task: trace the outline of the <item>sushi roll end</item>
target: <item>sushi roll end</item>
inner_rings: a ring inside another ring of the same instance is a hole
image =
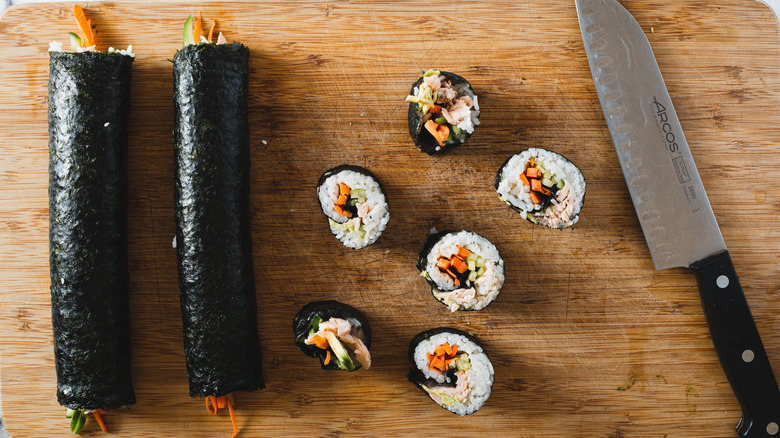
[[[310,303],[303,307],[295,317],[293,323],[296,345],[306,355],[319,358],[322,368],[328,370],[339,370],[354,371],[362,367],[369,370],[371,363],[371,356],[369,350],[371,343],[371,332],[368,320],[360,311],[348,305],[333,300]]]
[[[408,115],[408,124],[411,137],[418,149],[430,155],[443,153],[465,143],[479,124],[479,105],[477,96],[466,79],[453,73],[431,69],[427,71],[414,83],[406,100],[409,104]]]

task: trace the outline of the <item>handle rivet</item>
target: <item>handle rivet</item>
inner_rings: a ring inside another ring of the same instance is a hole
[[[728,277],[724,275],[720,275],[716,280],[716,283],[718,287],[722,289],[726,288],[729,284],[729,282],[730,282]]]
[[[753,351],[749,349],[743,351],[742,356],[743,361],[747,363],[748,363],[752,362],[755,356]],[[777,426],[776,423],[775,426]]]
[[[766,430],[768,434],[773,436],[777,434],[780,430],[780,426],[776,423],[775,422],[771,422],[767,425]]]

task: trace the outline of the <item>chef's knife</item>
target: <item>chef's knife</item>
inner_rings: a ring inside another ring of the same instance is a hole
[[[615,0],[576,0],[579,22],[591,72],[617,155],[656,268],[687,267],[695,271],[705,315],[717,355],[744,413],[737,426],[737,433],[743,437],[780,436],[780,391],[744,295],[651,48],[641,28],[631,14]]]

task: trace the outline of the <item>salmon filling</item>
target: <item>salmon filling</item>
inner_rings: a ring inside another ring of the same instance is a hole
[[[333,360],[342,370],[353,371],[358,368],[355,362],[366,369],[370,369],[371,363],[370,352],[353,326],[348,320],[340,318],[331,318],[325,321],[315,315],[309,335],[305,341],[305,345],[313,345],[320,349],[325,351],[326,357],[324,365],[329,365]]]

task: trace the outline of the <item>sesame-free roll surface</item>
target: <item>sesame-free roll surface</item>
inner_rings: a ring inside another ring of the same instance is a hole
[[[247,109],[248,99],[248,48],[238,43],[216,45],[203,43],[186,46],[174,55],[174,84],[175,124],[174,128],[176,240],[186,363],[192,397],[223,396],[234,391],[253,391],[265,387],[262,375],[257,323],[257,310],[252,259],[249,206],[249,134]]]
[[[61,405],[74,410],[110,409],[135,404],[135,398],[131,379],[129,329],[127,248],[127,179],[126,175],[127,121],[130,107],[131,70],[133,57],[125,54],[88,51],[80,53],[51,51],[49,85],[49,165],[50,263],[52,316],[58,400]]]

